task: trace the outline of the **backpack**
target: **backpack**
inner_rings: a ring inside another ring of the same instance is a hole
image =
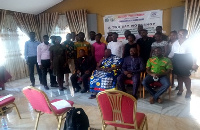
[[[86,114],[82,108],[74,108],[74,107],[69,111],[67,113],[66,119],[65,121],[64,130],[88,130],[89,124],[88,116]]]

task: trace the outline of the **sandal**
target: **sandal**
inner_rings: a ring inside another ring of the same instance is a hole
[[[91,95],[89,98],[89,99],[93,99],[96,98],[96,95]]]

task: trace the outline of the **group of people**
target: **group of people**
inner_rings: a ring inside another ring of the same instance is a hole
[[[102,36],[99,32],[97,35],[94,31],[90,31],[90,38],[87,42],[85,39],[85,35],[82,31],[76,35],[73,33],[66,34],[66,40],[61,44],[61,37],[57,36],[51,36],[51,43],[49,43],[49,37],[45,34],[43,38],[43,43],[36,42],[34,31],[29,33],[30,40],[25,43],[25,58],[29,67],[30,75],[31,85],[35,87],[34,70],[34,64],[36,64],[39,77],[40,83],[43,84],[45,89],[49,89],[46,78],[47,72],[49,72],[50,76],[51,87],[58,87],[62,92],[63,88],[64,78],[67,85],[69,84],[69,73],[73,73],[70,79],[75,92],[79,92],[84,93],[88,91],[92,92],[91,99],[95,97],[98,92],[110,89],[118,89],[126,92],[124,81],[127,79],[133,79],[133,96],[137,99],[137,93],[140,82],[140,73],[146,71],[147,75],[142,82],[147,91],[151,94],[150,103],[156,102],[161,103],[160,96],[169,88],[170,84],[168,76],[173,70],[173,74],[177,75],[178,85],[177,89],[180,91],[176,95],[181,95],[183,91],[183,82],[185,83],[187,90],[185,98],[190,98],[191,94],[191,89],[190,70],[199,68],[198,67],[193,59],[191,52],[191,47],[187,41],[187,30],[183,29],[178,32],[174,31],[171,32],[169,37],[162,33],[162,27],[157,25],[154,37],[148,37],[148,31],[144,29],[142,25],[138,25],[138,33],[136,36],[128,30],[124,31],[125,39],[122,41],[118,41],[118,34],[115,32],[109,32],[105,41],[101,41]],[[155,81],[159,81],[162,85],[157,91],[149,85]],[[81,90],[80,84],[83,83],[83,90]]]

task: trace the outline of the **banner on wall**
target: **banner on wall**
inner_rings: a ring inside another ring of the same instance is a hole
[[[153,36],[155,33],[156,26],[162,26],[162,21],[163,11],[161,10],[152,10],[150,11],[138,12],[134,13],[120,14],[112,15],[108,15],[104,16],[104,28],[105,34],[107,37],[107,33],[110,32],[116,32],[118,33],[120,38],[124,38],[124,31],[126,30],[130,30],[134,35],[138,34],[137,29],[139,24],[142,24],[144,29],[148,30],[148,34],[149,36]]]

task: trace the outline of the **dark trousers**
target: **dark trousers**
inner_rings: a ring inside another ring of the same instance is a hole
[[[41,64],[43,68],[42,69],[42,82],[44,86],[47,86],[47,72],[49,72],[50,78],[50,80],[51,86],[56,84],[56,76],[53,75],[53,72],[50,68],[51,63],[50,60],[41,60]]]
[[[39,76],[40,83],[42,83],[42,73],[40,69],[39,68],[37,61],[37,56],[33,56],[35,57],[28,57],[28,61],[29,73],[31,83],[35,85],[34,70],[34,65],[36,65],[37,71],[37,72]]]
[[[83,86],[85,90],[89,90],[89,82],[88,78],[92,75],[90,74],[83,74],[81,77],[83,84]],[[80,89],[81,88],[77,82],[78,82],[78,78],[77,73],[76,73],[72,75],[70,79],[71,79],[71,81],[73,88]]]
[[[149,85],[154,82],[153,77],[149,75],[147,75],[143,81],[142,83],[149,93],[153,96],[154,100],[157,100],[170,86],[170,82],[167,76],[163,76],[159,78],[159,82],[163,85],[158,89],[157,93],[154,89],[153,91],[152,87]]]
[[[177,75],[178,84],[179,90],[181,93],[183,90],[183,84],[184,82],[188,93],[191,93],[191,80],[189,76],[179,76]]]
[[[140,82],[140,73],[136,74],[135,73],[132,77],[133,85],[133,96],[137,96],[137,93]],[[127,78],[128,79],[126,75],[124,74],[120,74],[117,79],[119,90],[123,91],[127,91],[125,90],[125,86],[124,82]]]

